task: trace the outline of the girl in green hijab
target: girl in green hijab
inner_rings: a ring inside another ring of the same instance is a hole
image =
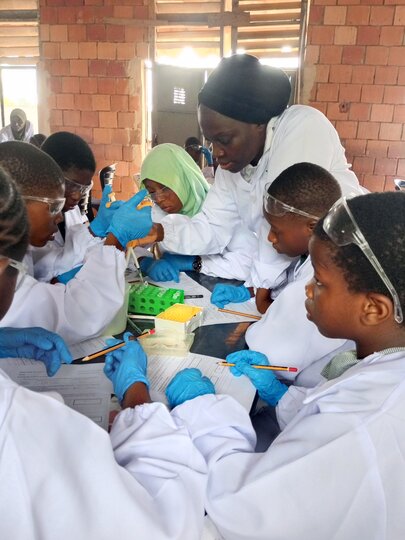
[[[188,153],[180,146],[170,143],[164,143],[153,148],[145,158],[142,164],[140,177],[141,181],[141,187],[145,187],[149,192],[152,199],[165,213],[178,213],[191,217],[199,212],[208,192],[209,186],[200,169]]]

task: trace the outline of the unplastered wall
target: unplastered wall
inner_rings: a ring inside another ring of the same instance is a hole
[[[64,130],[76,133],[84,138],[91,146],[96,158],[98,169],[112,163],[117,163],[117,167],[114,188],[120,198],[128,198],[135,190],[133,175],[139,171],[144,148],[143,63],[149,53],[148,30],[145,25],[118,25],[118,20],[147,20],[150,16],[151,3],[147,0],[40,0],[39,12],[40,22],[40,63],[39,67],[40,111],[40,130],[49,133]],[[95,195],[99,195],[99,183],[95,182]]]
[[[372,191],[393,190],[393,178],[405,176],[405,48],[404,44],[405,0],[313,0],[310,9],[308,36],[304,70],[303,101],[321,110],[335,126],[346,149],[346,154],[362,184]]]

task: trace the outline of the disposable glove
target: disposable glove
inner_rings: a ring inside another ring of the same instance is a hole
[[[205,158],[208,166],[212,166],[213,165],[213,161],[212,154],[208,148],[204,146],[202,146],[201,151]]]
[[[103,191],[98,212],[94,220],[90,223],[89,227],[95,236],[102,237],[106,236],[113,217],[116,212],[126,202],[122,201],[116,201],[111,203],[108,208],[106,206],[109,201],[109,196],[112,192],[112,185],[106,185]]]
[[[140,260],[140,267],[143,274],[147,275],[155,281],[172,281],[179,282],[179,271],[169,262],[163,259],[155,260],[151,257],[145,257]]]
[[[172,266],[176,268],[177,271],[193,271],[193,264],[197,256],[186,255],[172,254],[173,253],[164,252],[162,259],[169,262]]]
[[[45,365],[48,376],[53,376],[58,370],[62,363],[70,364],[73,360],[70,352],[60,336],[41,328],[35,327],[33,328],[23,328],[19,329],[13,328],[4,328],[0,329],[0,357],[25,358],[42,361]]]
[[[194,368],[187,368],[177,373],[170,382],[166,390],[166,396],[170,407],[173,408],[187,401],[206,394],[215,394],[215,387],[211,380],[207,377],[202,375],[201,370]]]
[[[260,397],[271,406],[275,406],[281,398],[287,391],[288,387],[277,379],[272,371],[254,368],[250,365],[270,365],[265,355],[259,352],[248,350],[243,350],[229,354],[225,360],[236,365],[230,368],[232,374],[238,377],[243,374],[247,376],[258,391]]]
[[[145,189],[139,192],[121,206],[114,214],[108,232],[112,233],[124,248],[130,240],[146,237],[153,225],[151,217],[151,206],[145,206],[138,211],[137,207],[148,193]]]
[[[224,308],[225,305],[229,303],[235,303],[244,302],[250,299],[250,292],[246,287],[242,286],[236,286],[220,284],[216,284],[214,288],[213,292],[211,296],[211,303],[215,305],[219,308]]]
[[[82,267],[84,265],[81,265],[57,276],[57,281],[61,283],[66,284],[77,274]]]
[[[124,337],[126,345],[106,355],[104,370],[105,375],[112,381],[115,394],[120,401],[122,401],[127,390],[131,386],[136,382],[142,382],[149,388],[149,382],[146,375],[147,363],[147,358],[145,353],[137,340],[130,340],[134,336],[129,332],[125,332]],[[107,344],[112,344],[108,340]]]

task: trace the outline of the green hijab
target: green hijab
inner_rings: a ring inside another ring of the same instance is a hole
[[[143,161],[140,174],[141,186],[143,189],[145,179],[149,179],[159,183],[169,188],[176,193],[183,205],[183,209],[178,213],[192,217],[199,212],[208,192],[209,185],[198,166],[187,152],[181,147],[175,144],[169,143],[165,143],[156,146],[150,151]]]

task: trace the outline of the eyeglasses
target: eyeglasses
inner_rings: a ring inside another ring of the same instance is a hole
[[[70,193],[80,193],[81,197],[89,193],[93,186],[93,182],[87,185],[83,185],[73,180],[66,177],[64,177],[65,181],[65,191],[69,192]]]
[[[202,148],[202,146],[197,144],[193,144],[185,146],[185,150],[190,149],[194,150],[195,151],[201,152]]]
[[[339,247],[354,244],[359,247],[381,279],[387,288],[392,298],[394,305],[394,315],[395,321],[400,325],[403,321],[403,314],[399,297],[396,290],[378,260],[360,229],[351,212],[345,197],[343,197],[334,204],[324,220],[323,229],[330,239]]]
[[[65,198],[51,198],[31,196],[26,195],[22,197],[26,200],[30,200],[39,202],[43,202],[47,204],[49,208],[49,212],[53,217],[63,211],[62,210],[65,204],[66,200]]]
[[[152,201],[156,202],[157,199],[165,198],[169,196],[171,196],[170,195],[172,191],[171,189],[165,186],[158,190],[157,190],[153,192],[149,192],[149,195],[152,200]]]
[[[269,185],[265,186],[265,193],[263,199],[263,203],[265,211],[270,215],[277,217],[281,217],[289,213],[293,213],[305,217],[312,219],[319,220],[319,216],[315,216],[304,211],[300,210],[281,201],[271,195],[267,192]]]
[[[3,260],[8,260],[8,266],[10,266],[18,271],[21,275],[22,276],[26,274],[28,270],[25,264],[21,262],[6,256],[0,255],[0,259]]]

